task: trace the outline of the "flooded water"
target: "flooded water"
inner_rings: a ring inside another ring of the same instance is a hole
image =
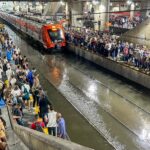
[[[68,55],[60,54],[42,55],[34,48],[29,45],[22,39],[11,30],[9,29],[10,32],[13,37],[15,42],[23,51],[30,59],[31,61],[39,70],[43,79],[43,83],[52,99],[52,102],[56,105],[58,110],[62,112],[67,120],[69,133],[72,140],[81,144],[94,148],[98,150],[103,149],[112,149],[108,142],[112,144],[114,148],[120,150],[124,149],[131,150],[150,150],[150,91],[117,76],[86,61],[79,58],[72,54]],[[72,108],[69,102],[88,120],[88,122]],[[92,128],[89,124],[90,123],[94,128]],[[59,91],[58,93],[56,89]],[[50,93],[52,90],[52,94]],[[65,99],[66,98],[68,102]]]

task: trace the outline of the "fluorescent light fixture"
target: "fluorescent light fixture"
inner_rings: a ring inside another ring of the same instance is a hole
[[[100,2],[98,0],[94,0],[92,1],[93,5],[96,5]]]
[[[129,5],[133,2],[130,0],[128,0],[127,3]]]
[[[60,2],[63,7],[65,4],[62,0],[61,0]]]

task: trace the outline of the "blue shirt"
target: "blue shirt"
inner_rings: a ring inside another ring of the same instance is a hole
[[[6,56],[8,61],[11,61],[12,57],[12,54],[10,50],[7,50],[6,52]]]
[[[30,70],[27,76],[28,82],[29,80],[30,85],[33,85],[33,79],[34,81],[33,76],[33,72]]]
[[[66,139],[66,134],[67,136],[66,129],[65,122],[64,118],[60,118],[58,121],[58,134],[61,138]]]

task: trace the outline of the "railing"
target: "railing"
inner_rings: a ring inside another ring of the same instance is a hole
[[[43,133],[30,129],[26,127],[21,126],[14,122],[12,118],[11,112],[9,107],[7,107],[8,112],[11,124],[14,131],[23,142],[29,149],[36,150],[69,150],[93,150],[93,149],[82,146],[78,144],[74,143],[70,141],[64,140],[60,138],[55,137],[50,135],[47,135]]]

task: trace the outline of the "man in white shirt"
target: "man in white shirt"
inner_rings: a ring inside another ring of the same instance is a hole
[[[52,106],[50,106],[49,111],[47,115],[48,119],[48,121],[47,125],[49,134],[55,136],[57,135],[57,112],[55,112]]]
[[[17,80],[16,79],[12,74],[10,81],[10,83],[12,87],[13,89],[15,85]]]
[[[11,77],[13,74],[13,72],[9,67],[6,72],[6,75],[9,82]]]
[[[19,87],[16,85],[14,89],[12,89],[11,93],[13,97],[20,97],[22,93]]]

